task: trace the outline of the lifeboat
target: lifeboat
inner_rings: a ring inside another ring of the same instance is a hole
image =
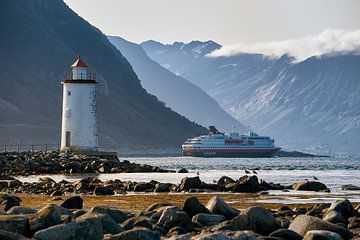
[[[225,139],[225,143],[243,143],[243,140],[241,139]]]

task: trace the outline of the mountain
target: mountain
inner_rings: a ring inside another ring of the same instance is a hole
[[[109,36],[108,38],[113,45],[123,54],[130,63],[141,81],[142,86],[150,93],[154,95],[172,109],[189,119],[205,126],[215,125],[221,130],[229,130],[234,126],[239,130],[243,130],[246,128],[240,122],[236,120],[221,108],[219,106],[217,102],[201,89],[180,76],[177,76],[148,57],[142,47],[134,43],[129,42],[122,38],[113,36]]]
[[[121,152],[149,149],[179,149],[181,143],[187,138],[207,132],[202,126],[193,123],[173,111],[144,90],[131,66],[119,51],[107,40],[106,36],[75,13],[62,0],[31,0],[5,0],[0,2],[0,61],[1,65],[0,72],[1,93],[0,98],[0,144],[35,144],[58,143],[60,138],[62,80],[65,71],[70,71],[70,66],[80,51],[83,60],[89,65],[89,71],[97,74],[98,87],[97,102],[99,145],[107,149],[120,149]]]
[[[195,42],[188,43],[165,45],[152,41],[148,41],[141,44],[143,48],[151,58],[175,73],[179,74],[202,88],[218,102],[224,109],[238,120],[251,125],[251,127],[262,134],[273,136],[278,144],[286,149],[303,150],[320,153],[324,153],[329,150],[340,153],[359,153],[360,137],[360,80],[360,56],[352,53],[330,54],[309,58],[301,62],[295,62],[293,58],[287,55],[277,59],[272,59],[260,54],[241,54],[236,56],[211,58],[205,55],[211,51],[198,53],[196,49],[208,46],[209,42]],[[189,59],[190,64],[185,64],[185,59]],[[174,59],[184,59],[182,63]],[[217,45],[212,42],[213,48]]]

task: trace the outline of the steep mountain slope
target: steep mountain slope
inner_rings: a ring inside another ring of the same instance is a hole
[[[147,56],[142,47],[134,43],[129,42],[119,37],[108,37],[111,43],[128,59],[141,81],[142,86],[150,93],[156,96],[168,106],[172,109],[190,119],[204,126],[215,125],[221,130],[231,129],[234,125],[239,130],[245,130],[244,126],[219,107],[218,103],[214,100],[206,93],[198,87],[181,77],[175,75],[166,69],[162,67],[156,62],[152,60]]]
[[[28,143],[32,144],[41,143],[58,143],[60,137],[61,103],[61,95],[62,87],[60,83],[65,71],[70,71],[69,67],[79,51],[92,72],[96,72],[99,83],[97,99],[98,105],[97,109],[98,113],[99,139],[100,146],[107,148],[127,150],[150,148],[178,148],[185,138],[206,132],[204,128],[189,121],[166,107],[143,89],[136,75],[127,61],[99,30],[90,25],[70,9],[66,4],[59,0],[48,1],[44,0],[5,0],[0,2],[0,60],[1,64],[0,73],[0,112],[0,143]]]
[[[337,152],[359,153],[360,137],[360,56],[353,54],[334,54],[311,58],[296,64],[291,57],[285,55],[278,59],[269,59],[261,55],[253,54],[243,54],[231,57],[208,58],[200,56],[194,51],[181,52],[181,48],[170,45],[163,45],[149,41],[141,44],[149,56],[172,71],[177,72],[202,88],[213,97],[227,111],[239,120],[250,125],[256,130],[274,137],[280,145],[286,148],[325,153],[330,149]],[[192,66],[177,64],[172,55],[191,56]],[[197,43],[203,47],[206,43]]]

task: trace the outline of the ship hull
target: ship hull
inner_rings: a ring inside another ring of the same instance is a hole
[[[269,158],[274,157],[276,153],[281,149],[278,148],[265,151],[258,151],[254,150],[250,151],[202,151],[183,151],[182,154],[183,156],[202,157],[212,157],[233,158]]]

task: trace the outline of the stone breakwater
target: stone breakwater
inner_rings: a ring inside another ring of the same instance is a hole
[[[125,194],[128,192],[143,192],[166,193],[170,192],[177,193],[182,192],[199,193],[204,192],[208,193],[215,192],[244,193],[257,193],[266,194],[268,190],[281,190],[286,191],[289,189],[309,191],[316,191],[329,192],[328,188],[323,183],[315,181],[301,181],[289,186],[285,186],[273,183],[269,183],[263,180],[259,179],[254,175],[251,176],[245,175],[236,180],[225,176],[221,177],[216,183],[209,184],[204,182],[198,177],[184,177],[179,184],[163,183],[155,181],[145,182],[123,181],[116,179],[114,180],[102,181],[95,177],[89,177],[73,182],[69,182],[65,180],[58,182],[49,177],[40,178],[38,182],[22,182],[10,176],[0,176],[0,191],[17,193],[42,194],[54,196],[58,196],[78,194],[111,195],[120,194]]]
[[[46,174],[89,173],[121,173],[125,172],[129,173],[136,172],[172,172],[170,171],[148,165],[144,165],[130,162],[126,160],[125,161],[121,161],[116,157],[101,158],[101,157],[72,153],[61,153],[53,151],[55,152],[23,152],[19,153],[15,152],[8,152],[0,153],[0,175],[14,176],[19,175],[25,176],[32,175]]]
[[[214,196],[204,205],[195,197],[190,197],[178,206],[159,202],[150,206],[144,211],[128,212],[113,208],[95,206],[90,209],[83,209],[83,199],[79,196],[74,196],[64,200],[60,205],[50,204],[38,210],[19,206],[21,199],[15,196],[3,193],[0,197],[1,204],[0,219],[0,239],[10,239],[24,240],[29,238],[39,240],[54,240],[77,239],[98,240],[102,239],[113,240],[167,240],[236,240],[244,239],[251,240],[312,240],[321,239],[336,240],[359,239],[360,235],[360,219],[359,206],[355,208],[348,200],[339,200],[331,204],[318,204],[308,207],[297,207],[293,208],[283,205],[276,210],[255,206],[244,209],[235,209],[230,206],[221,198]]]

